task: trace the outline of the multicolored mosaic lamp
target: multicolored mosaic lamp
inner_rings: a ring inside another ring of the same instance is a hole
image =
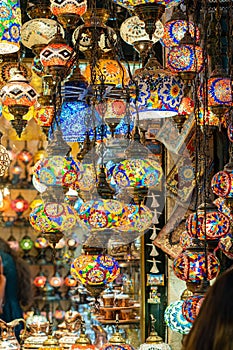
[[[77,223],[79,219],[76,212],[72,207],[65,203],[51,202],[46,202],[41,205],[37,206],[30,214],[29,220],[31,225],[35,230],[43,233],[48,239],[51,243],[57,243],[60,239],[65,231],[72,229]]]
[[[125,7],[130,10],[134,12],[140,19],[140,20],[144,21],[146,31],[151,39],[156,28],[156,21],[160,19],[165,11],[166,8],[171,7],[177,5],[182,1],[178,0],[167,0],[163,1],[159,0],[136,0],[138,1],[130,0],[112,0],[116,3],[121,6]]]
[[[0,142],[0,176],[4,176],[4,175],[6,171],[9,167],[11,162],[10,156],[6,148],[2,145],[1,146],[1,141]],[[0,131],[0,141],[3,134]]]
[[[52,13],[56,16],[59,22],[66,28],[72,27],[75,26],[81,16],[86,12],[87,8],[87,1],[85,0],[50,0],[51,4],[51,9]]]
[[[78,213],[81,220],[86,224],[89,229],[97,229],[99,230],[108,228],[108,229],[112,228],[116,228],[119,226],[121,217],[122,217],[124,208],[124,204],[116,200],[110,199],[91,200],[84,202],[78,209]]]
[[[1,3],[1,7],[0,28],[0,54],[8,54],[16,52],[20,49],[20,35],[21,21],[21,17],[20,0],[2,0]]]
[[[70,268],[71,275],[84,285],[92,296],[97,297],[105,288],[107,283],[113,282],[118,276],[120,274],[120,270],[118,262],[114,258],[109,255],[101,253],[102,249],[96,247],[92,248],[84,247],[85,254],[83,254],[75,259],[71,265],[71,270]]]
[[[51,97],[48,95],[42,95],[38,97],[38,101],[39,105],[36,108],[34,114],[34,118],[36,122],[42,129],[44,133],[48,136],[49,128],[50,128],[54,118],[54,105],[52,104]]]
[[[191,296],[185,300],[182,306],[182,311],[183,315],[187,321],[193,323],[195,320],[199,312],[201,306],[204,300],[204,296],[202,295],[195,295]]]
[[[119,325],[118,314],[116,317],[116,329],[114,333],[111,337],[108,342],[103,345],[100,349],[103,350],[134,350],[134,348],[131,344],[127,343],[123,336],[122,335],[119,330]]]
[[[13,77],[9,81],[0,91],[0,97],[3,107],[3,113],[5,109],[6,112],[11,114],[12,116],[11,124],[15,129],[20,138],[22,132],[24,128],[27,124],[26,114],[30,111],[32,112],[35,105],[37,101],[37,94],[33,87],[31,86],[21,73],[20,71],[17,71]],[[31,117],[34,115],[31,113]]]
[[[218,197],[225,198],[226,200],[225,204],[230,206],[231,208],[233,201],[233,165],[230,159],[230,162],[224,166],[224,170],[219,172],[214,175],[211,182],[211,186],[213,193],[217,195]]]
[[[174,259],[173,264],[173,269],[175,274],[178,278],[187,282],[200,282],[206,278],[210,280],[214,279],[218,274],[220,270],[220,264],[216,256],[212,253],[207,253],[207,260],[208,266],[206,266],[206,255],[203,251],[199,251],[195,248],[192,250],[187,250],[183,252]]]
[[[164,70],[159,63],[149,60],[145,68],[136,70],[133,76],[133,80],[137,83],[139,93],[134,95],[135,86],[131,84],[132,96],[131,100],[132,112],[133,116],[137,116],[137,112],[139,115],[139,121],[148,120],[152,120],[159,118],[174,117],[179,113],[179,109],[184,93],[184,83],[180,78],[175,76],[168,71]]]
[[[190,330],[192,327],[192,323],[187,321],[185,317],[183,316],[182,309],[184,302],[184,300],[177,300],[179,301],[172,302],[166,309],[164,315],[164,320],[167,326],[173,331],[177,332],[181,334],[188,334]]]
[[[204,66],[204,55],[203,50],[192,38],[190,34],[185,34],[184,38],[180,42],[178,46],[173,46],[168,50],[167,59],[167,66],[171,71],[175,73],[179,73],[179,75],[184,81],[189,81],[195,78],[196,74],[200,73]]]
[[[193,40],[195,36],[196,41],[199,41],[200,37],[200,33],[199,29],[195,27],[194,23],[190,21],[188,23],[186,20],[180,19],[175,19],[169,21],[165,23],[164,28],[164,34],[160,41],[161,41],[162,45],[166,46],[168,48],[179,45],[185,34],[188,30]]]
[[[122,232],[137,232],[141,233],[148,229],[151,225],[152,223],[153,215],[151,211],[148,207],[144,205],[127,204],[123,206],[125,207],[124,208],[122,217],[120,217],[117,229]]]
[[[217,210],[216,206],[206,204],[201,206],[197,211],[189,216],[186,222],[186,226],[187,232],[191,237],[196,238],[200,240],[215,240],[226,235],[230,229],[230,221],[228,217],[221,212]]]
[[[232,82],[231,79],[221,67],[217,66],[215,70],[211,73],[210,77],[208,80],[208,106],[212,111],[215,114],[219,117],[220,117],[228,111],[232,105],[232,91],[231,86]]]

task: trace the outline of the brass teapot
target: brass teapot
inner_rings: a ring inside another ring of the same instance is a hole
[[[22,333],[25,333],[26,327],[26,323],[24,319],[20,318],[18,319],[16,319],[8,323],[0,319],[0,327],[1,331],[0,340],[0,350],[20,350],[20,345],[15,335],[15,331],[14,330],[17,325],[21,322],[25,323],[24,324],[24,332]]]

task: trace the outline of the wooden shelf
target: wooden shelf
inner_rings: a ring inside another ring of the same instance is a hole
[[[113,306],[107,307],[100,307],[101,310],[106,310],[110,311],[108,310],[115,311],[120,310],[133,309],[140,308],[140,305],[131,305],[133,306],[121,307],[111,307]]]
[[[140,319],[136,318],[138,319],[121,320],[117,321],[117,323],[122,324],[136,324],[140,323]],[[97,317],[97,319],[100,323],[105,324],[116,324],[116,320],[107,320],[103,318],[99,317]]]

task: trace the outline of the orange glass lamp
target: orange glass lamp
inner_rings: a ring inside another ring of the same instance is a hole
[[[85,0],[50,0],[51,4],[51,9],[52,13],[56,16],[58,20],[65,28],[70,27],[72,27],[76,25],[80,17],[81,16],[86,12],[87,8],[87,1]]]
[[[51,126],[54,116],[54,107],[52,104],[51,97],[48,95],[42,95],[38,97],[38,102],[39,104],[34,113],[34,118],[36,122],[42,129],[44,133],[48,136],[49,129]]]
[[[127,70],[126,69],[123,64],[124,63],[118,64],[120,63],[116,60],[112,59],[100,59],[95,67],[92,68],[91,65],[87,65],[87,66],[84,72],[84,75],[90,85],[91,84],[93,83],[98,85],[101,84],[117,86],[122,86],[122,83],[126,83],[128,76]],[[94,82],[92,76],[96,76],[95,80]]]

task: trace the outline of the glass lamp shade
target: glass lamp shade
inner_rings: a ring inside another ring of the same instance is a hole
[[[43,232],[47,232],[66,231],[74,227],[78,221],[78,217],[76,211],[71,207],[65,203],[49,202],[36,207],[30,214],[29,220],[31,225],[36,231]]]
[[[0,29],[0,54],[8,54],[16,52],[20,49],[20,37],[21,19],[20,0],[2,0],[1,3],[1,8]]]
[[[146,32],[145,28],[145,24],[144,22],[140,20],[138,16],[132,16],[128,18],[122,23],[122,24],[120,28],[120,35],[123,40],[127,43],[133,46],[135,42],[149,40],[149,36]],[[158,20],[156,23],[156,29],[153,34],[152,37],[152,42],[154,43],[160,40],[163,36],[164,32],[164,28],[162,23]]]
[[[157,162],[150,159],[126,159],[116,165],[113,170],[113,177],[118,186],[127,188],[128,187],[138,188],[143,187],[155,187],[160,181],[162,177],[163,173],[161,166]]]
[[[141,5],[152,4],[161,5],[164,7],[168,8],[176,5],[181,2],[179,1],[181,0],[136,0],[138,1],[132,0],[114,0],[114,2],[121,6],[128,8],[133,10],[136,6]]]
[[[209,109],[208,110],[206,114],[202,108],[200,108],[198,116],[198,124],[201,126],[205,126],[203,125],[210,127],[219,127],[220,123],[220,121],[218,117]]]
[[[86,12],[87,8],[87,4],[86,0],[50,0],[51,4],[51,9],[52,13],[56,16],[67,14],[75,14],[79,16],[81,16]]]
[[[54,106],[49,105],[47,106],[42,106],[40,105],[35,109],[34,118],[37,124],[42,127],[50,127],[52,123],[54,115]]]
[[[190,251],[186,250],[186,251],[182,253],[175,258],[173,262],[173,269],[175,274],[178,278],[187,282],[201,282],[206,276],[210,280],[214,279],[218,274],[220,270],[220,263],[213,253],[208,253],[207,257],[208,265],[208,273],[205,263],[205,253],[201,251],[200,252]]]
[[[92,68],[90,64],[87,65],[85,71],[84,70],[84,75],[90,85],[91,84],[93,83],[98,85],[99,84],[103,83],[107,85],[111,85],[122,86],[122,84],[127,82],[128,74],[126,69],[123,64],[124,63],[119,64],[119,62],[113,59],[100,59],[98,62],[97,66]],[[93,81],[93,76],[95,76],[95,81]]]
[[[68,287],[76,287],[78,282],[77,281],[72,275],[69,275],[65,277],[64,281],[64,285]]]
[[[16,198],[17,199],[12,200],[11,202],[11,206],[12,210],[14,210],[17,214],[21,214],[26,210],[29,208],[29,204],[27,200],[26,201],[20,193]]]
[[[93,130],[90,130],[90,124],[95,125],[100,125],[101,120],[97,113],[95,113],[94,120],[90,120],[90,112],[91,114],[90,108],[85,102],[81,101],[63,101],[62,105],[59,124],[62,131],[63,137],[66,142],[84,142],[86,133],[90,131],[92,138],[95,136]]]
[[[100,255],[82,255],[75,259],[71,266],[70,272],[75,278],[83,284],[92,286],[97,285],[104,285],[108,283],[112,282],[119,276],[120,270],[118,263],[114,258],[109,255],[98,254]]]
[[[233,198],[233,170],[229,170],[231,169],[227,170],[221,171],[214,175],[211,182],[211,186],[213,193],[220,197],[229,198]]]
[[[76,183],[81,176],[83,170],[81,162],[76,162],[70,157],[65,157],[57,155],[57,156],[48,157],[43,159],[36,164],[34,170],[34,174],[37,181],[46,186],[53,186],[55,185],[66,186],[68,187],[76,184]]]
[[[139,92],[137,102],[137,107],[140,121],[147,120],[152,120],[157,118],[161,118],[172,117],[178,114],[180,105],[183,97],[184,91],[184,84],[182,80],[178,77],[171,75],[167,72],[161,73],[161,69],[146,69],[142,68],[135,71],[133,79],[138,83]],[[133,115],[137,115],[137,111],[135,109],[135,97],[132,93],[131,103]]]
[[[223,77],[215,76],[217,77],[212,77],[208,79],[208,107],[212,108],[215,107],[222,106],[222,107],[226,106],[230,107],[232,104],[231,82],[231,78],[227,77]],[[213,112],[215,112],[214,109]]]
[[[20,240],[19,244],[20,248],[24,251],[29,251],[33,248],[34,244],[33,240],[28,236],[26,235]]]
[[[171,47],[168,52],[167,57],[167,67],[173,72],[193,72],[198,73],[203,69],[204,65],[204,56],[203,51],[201,47],[197,45],[193,45],[184,44],[177,46],[175,46]]]
[[[7,211],[10,207],[11,201],[9,197],[3,197],[3,198],[0,205],[0,212],[2,212]]]
[[[82,18],[84,22],[84,25],[78,26],[75,30],[73,34],[72,39],[74,46],[78,48],[82,52],[89,52],[94,49],[99,51],[99,53],[106,53],[112,50],[117,43],[117,35],[113,28],[106,25],[106,23],[109,17],[109,13],[106,9],[100,8],[102,9],[97,8],[93,13],[93,10],[88,10]]]
[[[228,258],[232,260],[233,258],[233,237],[231,233],[230,233],[225,236],[221,238],[220,239],[218,243],[218,247]]]
[[[20,68],[18,62],[2,62],[0,68],[0,86],[1,88],[14,76],[16,72],[20,70],[21,73],[29,82],[31,78],[31,71],[29,67],[24,64],[23,65],[20,61]]]
[[[188,22],[185,20],[174,20],[167,22],[164,26],[164,34],[161,40],[160,40],[163,45],[169,48],[173,46],[177,46],[183,38],[187,31],[188,29],[191,36],[191,37],[196,39],[196,41],[199,41],[200,37],[200,32],[198,28],[196,26],[196,29],[193,22]]]
[[[49,245],[49,244],[48,240],[44,237],[43,238],[40,234],[36,239],[34,243],[35,247],[35,248],[40,249],[44,249],[48,247]]]
[[[139,350],[171,350],[171,347],[167,344],[163,342],[162,341],[161,339],[161,343],[157,342],[153,343],[145,343],[140,345]]]
[[[36,46],[40,46],[42,47],[48,44],[55,36],[59,27],[62,34],[64,37],[64,31],[61,25],[54,20],[46,18],[37,18],[31,20],[24,23],[21,29],[21,36],[22,44],[28,48],[31,49]]]
[[[164,319],[167,326],[173,331],[177,332],[181,334],[188,334],[190,330],[192,327],[192,323],[187,321],[183,315],[182,311],[182,307],[184,302],[183,300],[179,300],[172,303],[166,308],[164,315]]]
[[[15,74],[9,81],[6,85],[4,85],[0,92],[0,96],[2,103],[3,106],[5,106],[9,107],[17,105],[18,106],[26,107],[30,107],[34,106],[37,102],[37,94],[35,90],[28,82],[21,73],[22,72],[17,71]]]
[[[30,163],[31,162],[33,158],[33,154],[27,149],[27,144],[25,144],[25,146],[17,155],[17,159],[24,163],[24,165],[26,165]]]
[[[58,274],[56,276],[56,274],[49,279],[49,283],[52,287],[56,288],[60,288],[64,283],[64,279]]]
[[[19,165],[18,161],[16,161],[12,169],[12,174],[15,175],[20,175],[23,171],[22,167]]]
[[[123,207],[125,208],[124,209],[123,214],[119,221],[118,227],[116,228],[120,231],[125,232],[133,232],[131,231],[143,232],[148,229],[151,225],[152,223],[153,215],[151,211],[147,206],[143,205],[128,204]]]
[[[8,168],[9,168],[11,162],[10,157],[8,153],[8,152],[4,146],[0,144],[0,176],[3,176]]]
[[[119,226],[120,218],[123,213],[124,204],[116,200],[108,199],[101,199],[99,200],[92,200],[84,202],[78,209],[78,213],[81,220],[86,224],[88,228],[93,229],[100,229],[98,230],[109,228],[115,228]]]
[[[185,300],[184,301],[182,307],[182,312],[187,321],[193,323],[195,320],[199,312],[201,306],[204,300],[204,299],[203,295],[195,295],[191,296]]]
[[[79,190],[82,192],[93,192],[96,186],[97,181],[96,178],[96,174],[95,169],[93,164],[83,164],[83,172],[81,177],[78,183]]]
[[[35,175],[33,173],[32,179],[32,183],[35,188],[39,193],[43,193],[47,190],[47,186],[46,186],[42,184],[37,180]]]
[[[38,275],[40,276],[36,276],[33,281],[33,283],[36,287],[41,288],[43,288],[44,287],[47,280],[47,278],[43,275]]]
[[[126,113],[126,102],[123,100],[111,99],[107,99],[104,103],[100,103],[96,105],[96,110],[100,116],[105,118],[106,123],[111,123],[111,121],[116,122],[120,122],[121,119],[125,117]]]
[[[114,344],[116,343],[105,343],[101,348],[101,350],[134,350],[134,349],[130,344],[124,343]]]
[[[205,210],[198,210],[197,213],[194,213],[189,216],[186,222],[186,226],[188,234],[192,237],[201,240],[205,240],[205,238],[208,240],[213,240],[218,239],[228,233],[230,229],[230,221],[228,217],[219,211],[215,210],[207,210],[205,214]]]
[[[63,78],[66,71],[69,67],[69,63],[68,62],[73,52],[73,49],[65,43],[62,37],[61,36],[61,41],[59,36],[59,34],[57,38],[56,36],[40,53],[40,60],[43,66],[49,73],[55,77],[60,76]]]

